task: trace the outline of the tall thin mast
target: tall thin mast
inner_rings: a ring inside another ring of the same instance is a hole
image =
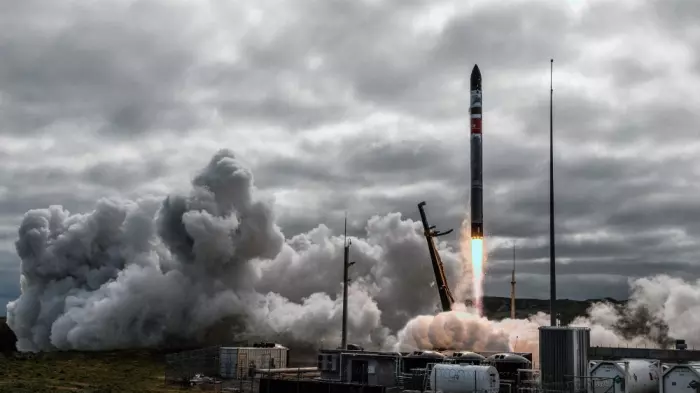
[[[515,309],[515,290],[516,286],[515,273],[515,242],[513,242],[513,264],[511,284],[511,294],[510,305],[511,319],[515,319],[516,312]]]
[[[554,165],[553,142],[553,58],[550,61],[550,191],[549,199],[550,219],[550,322],[551,326],[557,326],[556,303],[556,272],[555,249],[554,198]]]
[[[350,263],[349,262],[349,251],[350,245],[347,241],[347,211],[345,215],[344,228],[344,249],[343,272],[343,293],[342,324],[342,328],[341,349],[347,349],[347,319],[348,311],[347,313],[348,297],[348,272]]]

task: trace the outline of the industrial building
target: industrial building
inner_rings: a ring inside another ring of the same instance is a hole
[[[360,384],[368,386],[382,386],[400,391],[418,391],[433,390],[439,383],[441,391],[447,388],[454,389],[457,385],[467,383],[469,389],[477,388],[481,393],[485,390],[495,393],[500,389],[513,392],[518,385],[518,370],[532,368],[532,353],[495,353],[491,352],[481,353],[466,351],[418,351],[402,353],[392,352],[377,352],[354,350],[320,350],[317,363],[320,374],[320,380],[340,384]],[[462,382],[456,382],[461,376]],[[526,379],[531,379],[528,373]]]
[[[333,350],[320,350],[318,357],[318,369],[322,380],[354,383],[373,386],[396,386],[401,364],[401,353]]]
[[[252,346],[230,347],[211,347],[166,355],[166,364],[165,381],[171,383],[176,383],[194,378],[197,374],[220,379],[236,379],[253,378],[257,370],[282,369],[287,368],[289,352],[288,348],[274,343],[259,343]]]
[[[276,343],[273,347],[219,347],[219,376],[224,379],[241,379],[253,376],[255,371],[259,369],[283,369],[287,367],[289,349]]]
[[[386,352],[366,351],[359,347],[348,345],[348,349],[325,349],[318,351],[316,367],[288,368],[289,350],[278,344],[230,347],[213,347],[167,355],[166,381],[179,381],[203,376],[217,378],[225,386],[228,381],[250,381],[248,385],[237,382],[234,386],[250,386],[250,391],[358,392],[426,392],[443,391],[473,393],[542,393],[546,392],[579,393],[700,393],[700,351],[687,350],[683,341],[679,340],[675,349],[652,350],[648,349],[590,347],[590,330],[586,328],[545,326],[540,328],[539,369],[534,369],[532,353],[512,352],[482,352],[443,350],[429,350],[409,352]],[[660,354],[676,362],[665,362],[660,359],[630,358],[628,354]]]

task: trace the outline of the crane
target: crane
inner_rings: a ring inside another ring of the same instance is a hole
[[[418,206],[424,231],[424,235],[426,238],[431,259],[434,272],[442,309],[445,312],[451,311],[453,303],[455,302],[454,298],[448,286],[444,270],[444,266],[436,247],[434,238],[446,235],[454,231],[452,229],[442,232],[435,230],[435,226],[429,226],[424,207],[427,203],[424,201],[418,204]]]

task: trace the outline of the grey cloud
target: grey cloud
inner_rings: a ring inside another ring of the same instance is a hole
[[[166,174],[167,167],[163,162],[156,158],[133,163],[126,162],[120,163],[116,162],[99,162],[83,171],[82,176],[91,183],[105,187],[109,187],[122,190],[132,188],[146,181],[152,181]]]
[[[6,218],[10,213],[17,214],[21,214],[29,210],[41,207],[46,207],[60,202],[67,210],[76,212],[85,211],[92,207],[98,194],[76,193],[68,187],[64,189],[47,189],[43,191],[37,191],[33,193],[28,192],[9,194],[0,197],[0,212],[5,213]]]
[[[19,283],[19,270],[20,264],[19,259],[16,254],[8,251],[0,250],[0,315],[5,315],[6,311],[5,305],[10,301],[16,299],[20,292]]]
[[[453,20],[446,29],[435,53],[438,59],[445,61],[460,72],[465,74],[470,71],[465,68],[465,64],[476,63],[484,64],[484,68],[492,70],[517,68],[524,70],[534,67],[541,67],[543,61],[555,55],[558,61],[564,62],[576,57],[577,51],[574,46],[565,44],[570,39],[573,23],[565,2],[520,3],[504,4],[476,7],[475,11]]]
[[[648,275],[657,275],[664,274],[679,275],[684,273],[691,273],[695,275],[700,275],[700,265],[669,261],[659,262],[646,262],[622,258],[618,259],[610,258],[602,260],[587,259],[566,263],[558,262],[557,267],[557,276],[575,276],[600,275],[630,277],[642,277]],[[516,252],[516,274],[533,275],[544,274],[549,268],[549,263],[540,262],[524,261],[520,259],[518,250]],[[506,276],[510,277],[513,264],[504,257],[501,261],[489,263],[488,271],[493,277]],[[635,271],[620,268],[630,262],[635,263]],[[502,254],[506,254],[505,249]]]
[[[0,67],[0,80],[3,88],[6,116],[11,122],[4,127],[4,133],[32,133],[43,127],[65,122],[87,123],[88,127],[99,128],[101,124],[120,134],[142,133],[154,127],[179,128],[194,124],[196,114],[178,98],[178,90],[182,88],[190,65],[195,61],[190,47],[196,42],[187,36],[187,12],[181,6],[163,8],[157,1],[149,1],[130,7],[103,4],[86,6],[76,9],[62,9],[58,6],[45,13],[44,4],[37,2],[13,14],[13,21],[5,26],[0,54],[5,60]],[[158,14],[159,24],[152,24],[154,13]],[[49,31],[45,31],[46,26],[53,26]]]
[[[664,27],[673,31],[678,31],[684,35],[692,29],[700,16],[700,5],[696,2],[692,0],[670,0],[668,1],[658,0],[649,3],[654,15],[665,25]]]
[[[663,71],[659,68],[652,68],[644,64],[644,62],[639,59],[627,58],[621,58],[611,63],[609,68],[618,85],[623,88],[628,88],[638,84],[642,84],[647,82],[653,80],[655,76]]]
[[[637,263],[641,272],[658,272],[648,265],[676,260],[680,263],[690,263],[696,246],[676,244],[668,239],[675,229],[690,233],[697,228],[691,212],[700,207],[691,196],[683,204],[673,195],[658,199],[666,191],[672,191],[673,187],[663,187],[671,180],[658,163],[640,158],[614,158],[602,151],[591,155],[557,156],[556,174],[558,255],[583,265],[596,258],[604,258],[626,266]],[[339,154],[335,164],[321,161],[322,168],[331,168],[325,173],[350,173],[363,175],[354,178],[332,177],[347,180],[347,184],[333,182],[336,192],[328,192],[321,202],[319,214],[307,222],[309,228],[315,219],[322,220],[331,211],[349,210],[362,217],[383,211],[402,211],[409,217],[417,219],[416,203],[423,199],[428,202],[431,221],[441,227],[458,228],[464,212],[455,206],[465,208],[468,195],[453,190],[467,190],[467,159],[441,159],[445,156],[459,157],[458,152],[466,147],[458,142],[446,147],[443,141],[427,139],[377,145],[377,152],[372,151],[374,145],[346,143],[346,160]],[[532,147],[518,148],[517,144],[494,135],[489,145],[494,149],[486,154],[489,186],[486,202],[487,233],[502,238],[530,239],[531,244],[521,258],[534,259],[547,258],[547,244],[533,241],[546,239],[549,230],[548,213],[548,174],[546,168],[546,148]],[[355,201],[353,189],[367,184],[364,179],[370,180],[370,184],[427,184],[411,194],[388,196],[378,191],[374,197],[366,193],[361,202]],[[298,172],[294,181],[300,188],[323,178],[311,171],[305,181],[304,172]],[[667,160],[669,166],[687,167],[684,157]],[[598,238],[576,236],[585,233],[594,233],[601,230],[608,234]],[[693,195],[689,189],[677,189],[676,195]],[[342,219],[328,225],[339,229]],[[673,176],[682,179],[684,171]],[[498,249],[492,257],[498,260]],[[342,162],[346,168],[338,169]]]
[[[140,160],[100,161],[82,168],[73,168],[48,164],[43,165],[21,166],[13,170],[0,173],[0,182],[5,188],[6,192],[0,194],[0,216],[16,225],[20,221],[18,217],[28,210],[45,207],[55,204],[61,204],[71,212],[79,212],[91,209],[98,198],[105,197],[131,195],[136,189],[146,183],[154,182],[166,173],[167,166],[157,157]]]
[[[630,90],[646,83],[649,89],[660,88],[680,70],[654,68],[643,56],[618,54],[598,59],[581,48],[604,39],[629,40],[627,26],[635,20],[653,23],[653,34],[678,36],[678,45],[692,44],[693,1],[656,2],[650,6],[630,6],[617,2],[593,4],[576,17],[563,2],[496,5],[486,2],[450,21],[439,35],[413,35],[410,29],[413,18],[435,2],[393,1],[370,5],[362,2],[321,1],[303,2],[284,13],[285,25],[278,28],[271,13],[241,39],[227,29],[242,22],[238,9],[215,8],[220,17],[203,24],[194,10],[151,0],[128,10],[113,4],[71,10],[45,1],[15,2],[0,15],[5,34],[0,39],[1,133],[30,137],[49,126],[70,130],[91,129],[122,137],[126,147],[139,145],[147,133],[167,129],[205,129],[225,135],[231,127],[243,136],[233,148],[258,143],[258,127],[278,126],[282,132],[313,137],[315,127],[334,125],[388,112],[397,115],[401,141],[387,135],[389,125],[373,129],[357,126],[354,137],[339,136],[331,142],[290,142],[288,153],[262,149],[252,152],[256,182],[268,192],[291,192],[304,200],[279,204],[280,225],[288,236],[308,231],[322,222],[339,234],[345,209],[358,224],[351,225],[350,234],[363,235],[366,218],[394,210],[417,220],[416,203],[426,200],[431,221],[442,228],[459,228],[468,199],[467,75],[473,63],[480,63],[486,79],[489,122],[484,142],[485,213],[487,234],[495,238],[529,242],[521,257],[533,264],[531,276],[523,276],[523,293],[540,294],[537,261],[547,257],[548,212],[547,165],[548,87],[544,81],[549,57],[556,57],[556,69],[589,81],[607,80],[606,89],[591,97],[572,84],[555,86],[557,231],[559,256],[582,266],[612,259],[622,267],[636,264],[639,275],[656,272],[663,262],[676,273],[696,260],[698,223],[696,151],[691,148],[700,122],[692,101],[677,102],[674,91],[659,92],[648,102],[626,102]],[[101,164],[82,170],[40,164],[49,157],[35,156],[37,170],[21,167],[0,174],[6,192],[0,192],[4,222],[12,221],[29,209],[60,203],[73,212],[91,210],[96,198],[135,189],[154,178],[185,173],[190,164],[175,165],[155,153],[142,164]],[[598,279],[582,272],[573,284],[618,294],[619,279],[592,285]],[[73,142],[56,138],[55,160],[73,155],[62,149]],[[432,135],[431,129],[443,129],[453,122],[462,124],[449,137]],[[176,140],[163,140],[178,146],[167,152],[169,156],[191,154]],[[0,157],[6,162],[23,160],[0,145]],[[597,231],[606,232],[607,239],[576,238]],[[217,51],[239,53],[236,62],[217,56]],[[507,250],[496,249],[492,261],[508,260]],[[307,66],[313,55],[323,61],[317,70]],[[95,155],[109,147],[95,140]],[[85,141],[72,152],[91,149]],[[227,42],[224,48],[213,44],[217,38]],[[689,87],[699,74],[686,76]],[[496,129],[496,121],[513,129]],[[399,186],[414,186],[402,195]],[[675,237],[687,236],[681,245]]]
[[[28,167],[17,169],[0,177],[4,185],[9,185],[13,191],[19,194],[35,185],[40,185],[44,187],[60,186],[77,182],[83,182],[102,187],[124,190],[139,185],[145,181],[154,180],[165,173],[165,165],[157,159],[132,162],[125,161],[119,162],[113,162],[103,161],[87,166],[83,169],[74,169],[50,166]]]
[[[694,104],[666,92],[642,102],[628,102],[622,109],[620,103],[610,104],[611,99],[628,100],[624,89],[617,93],[606,90],[592,97],[587,97],[572,90],[555,88],[554,97],[555,114],[554,119],[557,142],[566,142],[574,144],[579,148],[604,143],[607,148],[627,149],[637,147],[642,147],[646,144],[659,144],[680,143],[697,134],[696,125],[700,119],[694,108]],[[538,135],[544,137],[548,127],[549,96],[541,98],[518,109],[527,126],[527,133],[534,137]],[[662,81],[670,76],[664,73],[657,76],[655,80]],[[627,82],[619,81],[622,85]]]

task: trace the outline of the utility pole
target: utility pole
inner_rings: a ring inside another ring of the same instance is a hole
[[[515,242],[513,242],[513,264],[511,284],[510,312],[511,318],[511,319],[515,319],[516,312],[515,305],[515,295],[516,297],[515,290],[516,286],[515,273]]]
[[[554,192],[554,166],[553,143],[553,58],[550,61],[550,188],[549,192],[550,228],[550,326],[557,326],[556,297],[556,271],[555,248]]]
[[[344,233],[344,249],[343,272],[343,295],[342,318],[342,330],[341,349],[347,349],[347,319],[348,297],[349,271],[349,267],[355,263],[349,261],[349,252],[351,241],[347,241],[347,212],[345,216]]]

